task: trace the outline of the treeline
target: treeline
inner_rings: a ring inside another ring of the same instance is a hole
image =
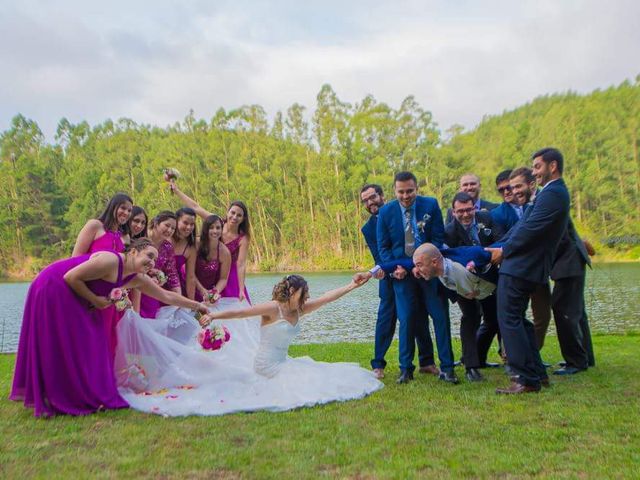
[[[150,213],[180,207],[162,180],[162,168],[174,167],[181,171],[180,188],[208,208],[222,213],[233,199],[245,200],[250,210],[254,238],[250,253],[253,268],[262,270],[350,268],[370,262],[359,228],[367,216],[359,202],[359,188],[368,181],[383,184],[390,198],[393,173],[402,169],[413,170],[422,182],[421,192],[438,198],[444,209],[457,189],[457,177],[466,170],[478,173],[483,180],[485,198],[497,200],[492,180],[500,169],[528,164],[530,153],[542,146],[555,145],[565,153],[567,164],[565,173],[572,194],[573,214],[581,230],[598,242],[613,238],[634,238],[640,226],[640,159],[638,155],[640,126],[640,79],[611,88],[582,96],[572,93],[546,96],[499,116],[485,118],[475,130],[465,133],[459,126],[442,133],[430,114],[409,95],[396,110],[370,96],[353,105],[341,101],[328,84],[321,88],[314,111],[310,115],[297,103],[270,121],[262,106],[252,105],[229,111],[219,110],[210,121],[195,118],[192,111],[182,122],[165,128],[139,124],[130,119],[108,120],[97,126],[60,120],[53,144],[47,143],[37,124],[21,115],[14,117],[10,128],[0,135],[0,157],[6,181],[0,192],[0,275],[28,276],[50,260],[70,254],[77,233],[88,218],[96,217],[114,191],[125,191]],[[616,248],[630,248],[621,241]]]

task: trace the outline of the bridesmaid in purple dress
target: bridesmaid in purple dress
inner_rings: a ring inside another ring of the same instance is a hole
[[[27,295],[10,399],[23,402],[26,407],[34,408],[34,416],[51,416],[57,414],[83,415],[106,409],[127,408],[128,404],[120,396],[117,389],[112,359],[99,310],[112,305],[107,297],[113,288],[136,288],[162,301],[206,313],[206,306],[159,288],[144,273],[153,267],[158,252],[148,239],[135,240],[128,253],[100,252],[60,260],[46,267],[34,280]]]
[[[92,219],[87,222],[78,235],[71,257],[75,257],[100,251],[124,252],[125,248],[123,237],[128,238],[130,233],[128,223],[132,213],[133,205],[132,199],[124,193],[118,193],[111,198],[104,211],[97,219]],[[103,323],[112,354],[114,354],[117,343],[117,324],[122,315],[112,306],[99,311],[103,318]]]
[[[175,258],[176,266],[180,280],[182,295],[187,297],[193,299],[196,287],[195,274],[196,250],[196,230],[195,221],[196,213],[192,208],[184,207],[176,211],[177,227],[173,235],[172,242],[175,253]]]
[[[223,224],[222,219],[216,215],[211,215],[203,222],[196,262],[195,274],[197,283],[196,300],[207,299],[207,293],[213,289],[217,293],[222,292],[226,286],[231,263],[231,254],[224,244],[220,240],[222,234]]]
[[[155,264],[155,269],[150,272],[152,277],[155,271],[162,271],[166,277],[166,282],[162,286],[163,289],[175,292],[181,295],[180,283],[175,261],[175,254],[171,240],[176,227],[176,218],[174,213],[169,211],[163,211],[152,219],[148,233],[149,238],[157,250],[158,254]],[[140,297],[140,315],[145,318],[156,318],[159,309],[164,305],[158,300],[143,293]]]
[[[233,201],[228,209],[223,229],[222,241],[227,247],[232,255],[232,259],[227,286],[221,294],[224,297],[238,298],[240,301],[245,300],[250,303],[250,299],[245,285],[246,263],[250,240],[250,225],[248,211],[244,203],[240,201]],[[204,209],[195,201],[182,192],[174,181],[170,181],[170,187],[172,192],[179,197],[184,204],[193,209],[203,220],[213,214]]]
[[[134,205],[132,209],[130,219],[128,223],[129,233],[129,242],[135,239],[140,238],[147,237],[147,230],[148,218],[146,213],[144,209],[140,206]]]

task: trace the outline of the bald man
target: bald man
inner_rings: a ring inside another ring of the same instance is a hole
[[[486,210],[490,211],[499,206],[497,204],[487,201],[480,198],[481,186],[480,178],[476,174],[470,173],[465,173],[460,177],[459,184],[459,192],[464,192],[470,195],[474,202],[474,207],[476,211]],[[454,220],[453,212],[450,207],[447,212],[446,221],[446,225]]]

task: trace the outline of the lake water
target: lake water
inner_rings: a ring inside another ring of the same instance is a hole
[[[587,275],[585,297],[592,331],[604,333],[620,333],[640,329],[640,264],[636,263],[621,264],[597,264]],[[377,282],[373,281],[335,302],[308,316],[302,324],[302,331],[296,343],[327,343],[345,341],[373,341],[377,305]],[[0,283],[0,352],[16,352],[24,302],[29,283]],[[271,299],[272,286],[282,278],[281,274],[248,275],[247,284],[253,303]],[[309,282],[312,296],[342,285],[349,281],[350,273],[310,273],[305,275]],[[455,337],[458,333],[460,312],[454,304],[451,309],[452,331]],[[552,326],[550,334],[555,334]]]

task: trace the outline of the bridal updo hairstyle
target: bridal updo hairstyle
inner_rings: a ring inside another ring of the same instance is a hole
[[[300,305],[298,305],[298,309],[302,308],[306,299],[308,298],[308,290],[309,290],[307,282],[301,275],[288,275],[281,281],[274,286],[272,294],[272,299],[280,303],[284,303],[288,302],[292,295],[300,289],[303,289],[300,299]]]

